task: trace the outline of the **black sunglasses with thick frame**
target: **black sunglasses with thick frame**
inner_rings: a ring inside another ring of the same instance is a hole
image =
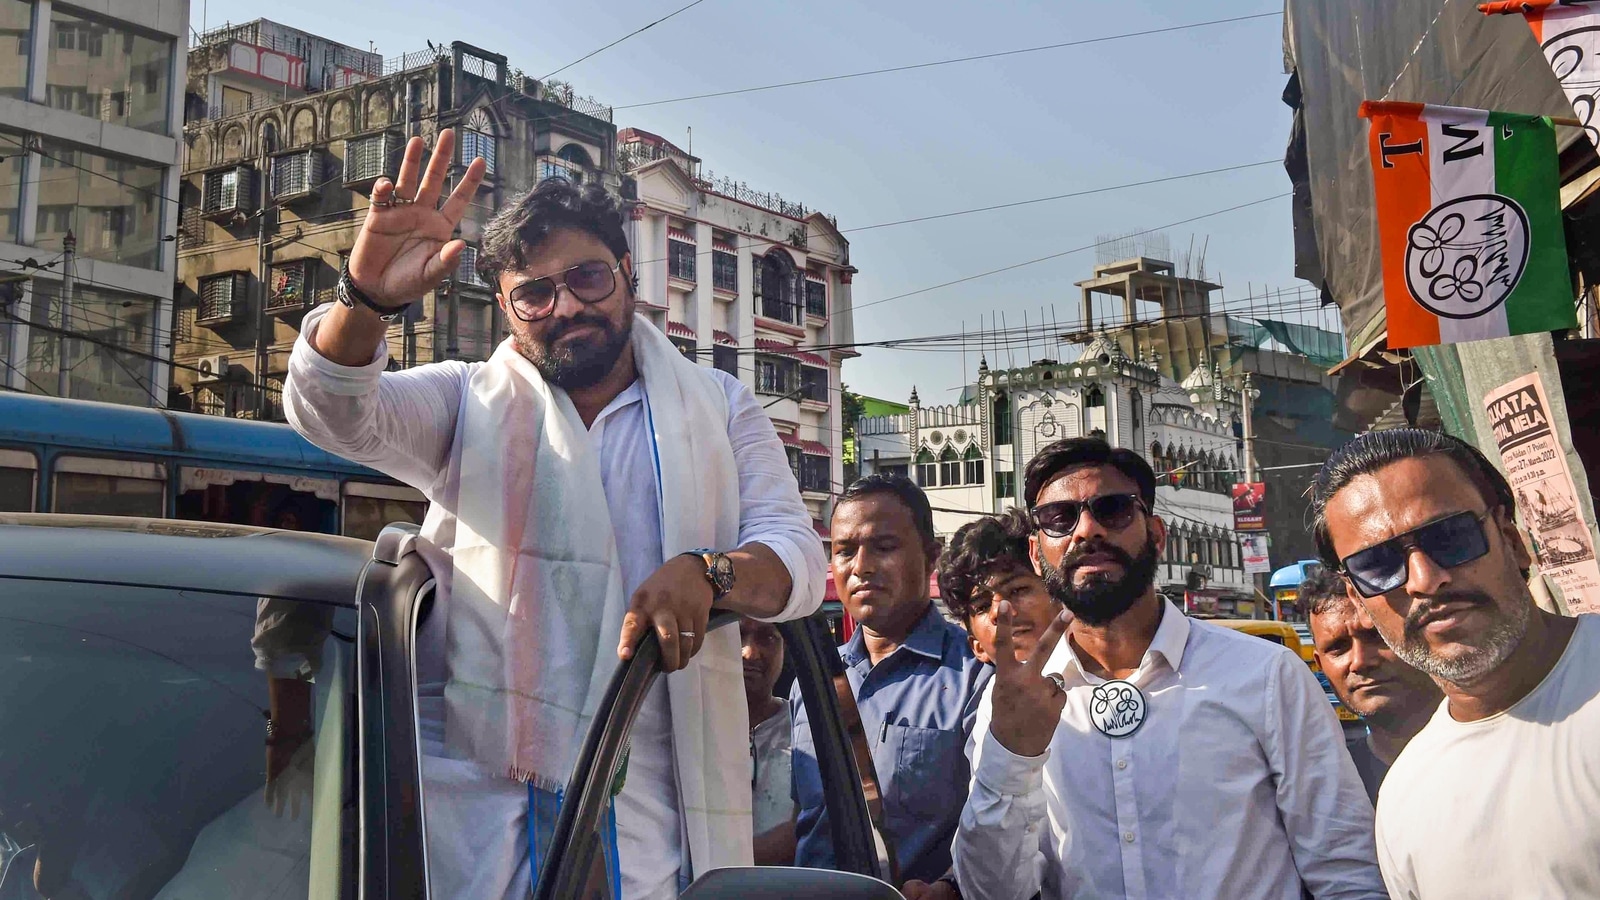
[[[1492,512],[1463,511],[1442,517],[1380,543],[1348,555],[1341,560],[1339,570],[1362,597],[1371,598],[1393,591],[1407,583],[1412,549],[1419,549],[1441,568],[1450,569],[1481,558],[1488,553],[1489,543],[1486,526]]]
[[[619,261],[615,266],[596,259],[581,262],[564,270],[520,283],[506,297],[506,307],[520,320],[531,323],[547,318],[554,312],[560,288],[564,286],[572,296],[585,305],[591,305],[609,298],[617,288],[617,276],[623,264]]]
[[[1140,511],[1149,514],[1149,509],[1140,495],[1131,493],[1115,493],[1097,496],[1084,501],[1072,500],[1057,501],[1038,505],[1031,509],[1029,515],[1035,527],[1048,536],[1055,538],[1065,538],[1074,531],[1085,508],[1095,520],[1106,529],[1115,531],[1128,527]]]

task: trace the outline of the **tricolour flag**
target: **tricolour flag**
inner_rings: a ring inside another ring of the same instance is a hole
[[[1596,116],[1600,102],[1600,5],[1591,6],[1581,0],[1500,0],[1481,4],[1477,9],[1486,14],[1520,14],[1524,16],[1591,141],[1600,147],[1600,122]]]
[[[1477,340],[1576,327],[1577,322],[1565,248],[1554,131],[1546,118],[1441,106],[1369,101],[1362,104],[1359,114],[1370,121],[1369,143],[1376,198],[1390,349]]]

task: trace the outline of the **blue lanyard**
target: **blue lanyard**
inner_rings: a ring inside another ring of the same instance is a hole
[[[527,831],[529,846],[530,885],[536,887],[545,855],[552,841],[563,798],[563,792],[544,791],[529,782],[529,803],[527,821]],[[600,823],[601,847],[604,859],[610,898],[621,898],[621,885],[614,795],[608,802]]]

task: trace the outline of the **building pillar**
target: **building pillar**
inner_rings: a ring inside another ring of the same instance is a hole
[[[695,224],[696,250],[696,286],[692,294],[693,308],[686,311],[685,323],[696,332],[697,355],[696,360],[700,365],[711,366],[714,362],[712,357],[715,301],[713,294],[713,228],[707,223],[699,222]]]

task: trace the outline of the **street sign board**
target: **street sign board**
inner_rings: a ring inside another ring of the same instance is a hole
[[[1235,483],[1231,489],[1234,512],[1235,531],[1241,532],[1265,530],[1265,484],[1261,482]]]

